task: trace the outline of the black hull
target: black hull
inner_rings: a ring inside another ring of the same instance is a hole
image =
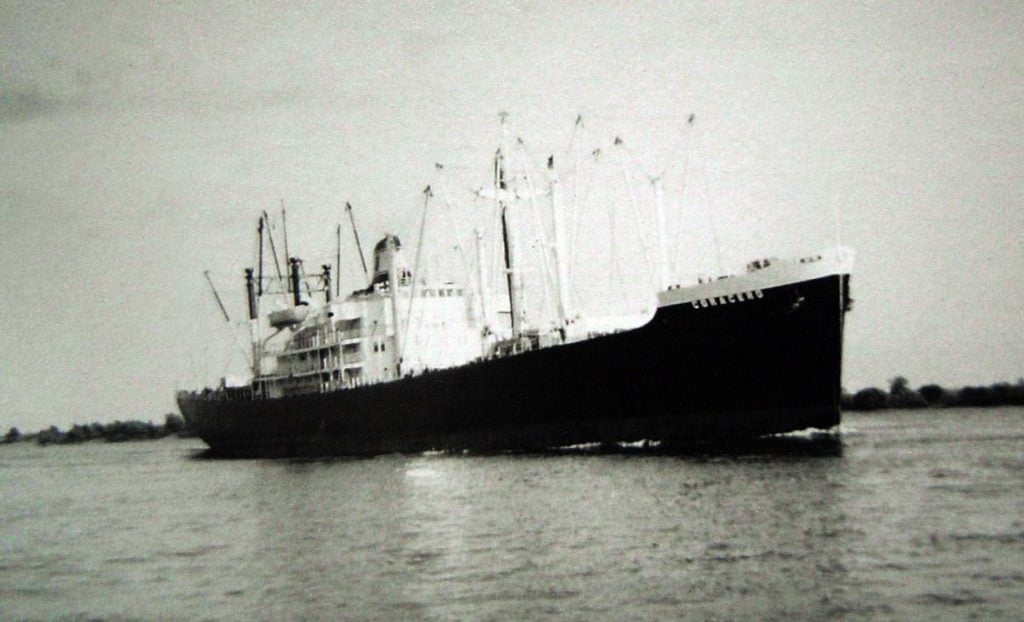
[[[761,297],[705,306],[688,302],[660,307],[651,321],[637,329],[360,388],[275,399],[228,398],[224,393],[179,393],[177,402],[188,424],[216,453],[227,456],[256,457],[375,454],[439,449],[530,450],[592,442],[624,442],[648,439],[679,443],[741,439],[810,428],[829,428],[839,423],[843,320],[848,276],[831,276],[764,289]]]

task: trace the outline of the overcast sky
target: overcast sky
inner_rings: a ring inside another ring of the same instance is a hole
[[[539,161],[548,153],[566,154],[577,113],[586,121],[580,145],[607,148],[621,135],[638,178],[663,173],[679,277],[737,269],[754,256],[807,254],[840,241],[857,250],[843,384],[855,390],[903,373],[916,385],[1017,381],[1024,368],[1024,4],[943,2],[682,2],[268,3],[0,2],[0,311],[5,320],[0,353],[0,426],[37,427],[128,418],[157,419],[173,408],[173,392],[241,369],[242,360],[201,276],[209,268],[236,319],[243,315],[240,269],[252,262],[252,227],[259,212],[286,201],[292,246],[317,262],[332,260],[334,227],[346,199],[356,205],[365,244],[389,230],[413,241],[425,184],[438,182],[434,162],[443,162],[458,214],[474,209],[468,187],[484,184],[499,135],[497,112],[503,110]],[[607,249],[596,207],[581,230],[580,263],[596,263]],[[360,286],[355,256],[348,247],[341,272],[347,290]],[[583,299],[601,289],[582,285]],[[635,244],[623,229],[618,244]]]

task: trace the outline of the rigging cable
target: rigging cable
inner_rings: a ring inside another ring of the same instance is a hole
[[[569,152],[572,154],[574,171],[573,184],[573,196],[571,206],[566,218],[567,228],[570,233],[566,250],[569,274],[568,279],[570,283],[574,280],[573,271],[573,262],[569,259],[575,255],[575,226],[578,210],[580,172],[579,143],[576,136],[585,130],[582,114],[579,114],[574,124],[570,142]]]
[[[433,194],[429,185],[423,190],[424,202],[420,225],[420,229],[413,269],[413,274],[410,286],[410,297],[407,309],[407,319],[398,354],[399,362],[403,360],[409,329],[412,319],[413,302],[416,297],[416,280],[418,276],[422,249],[425,234],[429,201]],[[392,295],[397,297],[399,290],[399,284],[391,284],[393,289]],[[400,329],[399,318],[395,317],[396,331]]]
[[[454,212],[447,188],[444,182],[443,175],[444,166],[439,163],[434,165],[438,173],[435,178],[435,182],[440,189],[442,197],[449,223],[455,243],[455,248],[458,253],[467,284],[470,279],[470,266],[463,247],[459,239],[458,231],[454,216]]]
[[[364,254],[361,245],[360,240],[354,219],[352,207],[350,203],[346,201],[345,208],[348,214],[360,259],[362,264],[365,278],[369,281],[369,276]]]
[[[282,228],[282,232],[284,248],[284,252],[287,260],[291,258],[288,247],[288,243],[286,223],[286,214],[283,197],[280,201],[281,209]]]
[[[483,283],[479,284],[479,288],[472,288],[473,279],[469,262],[464,249],[459,240],[458,229],[455,221],[453,208],[443,175],[444,166],[439,163],[435,165],[437,172],[435,180],[441,191],[442,197],[444,203],[449,225],[456,243],[455,245],[463,268],[465,286],[473,290],[474,302],[477,309],[483,309]]]
[[[536,201],[536,191],[529,170],[531,158],[523,140],[517,136],[517,143],[520,153],[520,162],[522,166],[522,176],[526,183],[529,196],[529,204],[532,209],[535,238],[541,249],[540,255],[542,272],[541,286],[542,296],[542,310],[551,311],[550,291],[555,288],[553,275],[548,257],[551,247],[547,241],[543,224],[541,220],[540,211]]]
[[[680,189],[678,195],[678,207],[672,240],[677,241],[681,239],[683,232],[685,220],[683,211],[685,204],[685,195],[689,178],[689,166],[692,148],[692,129],[695,117],[692,112],[687,119],[685,131],[677,142],[677,147],[685,141],[685,149],[683,161]],[[672,265],[673,274],[677,276],[682,261],[679,255],[683,249],[683,244],[676,244],[676,251],[672,256],[673,267]]]
[[[573,211],[575,215],[571,226],[572,232],[570,247],[573,260],[570,264],[570,280],[573,292],[576,297],[576,308],[581,308],[583,301],[577,288],[577,280],[574,276],[576,272],[576,262],[578,258],[576,251],[581,225],[583,219],[578,217],[579,213],[575,205]],[[578,186],[583,189],[582,205],[586,207],[590,199],[590,188],[589,177],[586,184],[581,184],[582,178],[578,173],[577,178],[574,182],[574,204],[579,197]],[[593,166],[588,169],[592,171],[597,168],[602,153],[599,148],[593,150],[590,155]],[[577,172],[579,167],[577,163]]]
[[[246,350],[239,341],[235,328],[236,328],[232,323],[227,311],[217,290],[213,283],[208,270],[204,270],[203,274],[210,287],[213,294],[225,320],[231,329],[231,333],[234,341],[241,351],[247,362],[251,366],[251,360]]]
[[[304,269],[304,262],[300,261],[299,265],[302,276],[302,284],[306,289],[307,293],[312,303],[313,295],[311,288],[309,287],[307,274]]]
[[[636,203],[634,192],[627,168],[626,157],[627,153],[620,137],[616,137],[613,143],[617,148],[623,177],[627,192],[630,207],[633,214],[633,218],[641,248],[645,269],[642,271],[650,282],[650,268],[652,264],[646,239],[644,235],[641,213]]]
[[[335,279],[336,285],[336,297],[340,302],[341,292],[341,226],[339,222],[336,228],[336,240],[337,244],[336,251],[336,275]]]
[[[262,214],[263,219],[266,224],[267,237],[270,244],[277,276],[279,280],[283,278],[276,250],[274,239],[272,233],[272,227],[267,212],[264,210]]]

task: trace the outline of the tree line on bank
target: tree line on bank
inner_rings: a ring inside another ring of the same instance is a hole
[[[886,409],[906,409],[956,407],[976,407],[1018,405],[1024,405],[1024,379],[1019,379],[1016,384],[1000,383],[984,386],[968,386],[956,389],[948,389],[935,384],[929,384],[913,389],[905,377],[897,376],[891,380],[888,392],[875,387],[864,388],[852,394],[843,391],[841,401],[843,410],[854,411],[872,411]]]
[[[886,409],[904,409],[1024,405],[1024,379],[1019,379],[1016,384],[998,383],[986,386],[968,386],[956,389],[948,389],[935,384],[929,384],[913,389],[904,376],[891,379],[888,391],[874,387],[864,388],[852,394],[844,390],[841,397],[842,409],[848,411],[872,411]],[[23,434],[15,427],[11,427],[0,439],[0,444],[34,440],[41,445],[75,443],[101,439],[110,442],[157,439],[172,435],[189,436],[184,419],[176,413],[167,413],[162,424],[134,420],[109,423],[76,424],[65,432],[54,426],[32,433]]]
[[[117,442],[133,440],[146,440],[163,438],[171,435],[188,436],[184,419],[176,413],[167,413],[162,424],[155,424],[150,421],[143,422],[138,420],[120,421],[109,423],[76,424],[65,432],[54,426],[32,433],[23,434],[15,427],[11,427],[4,436],[0,438],[0,443],[9,443],[35,440],[39,445],[76,443],[94,440],[105,440],[109,442]]]

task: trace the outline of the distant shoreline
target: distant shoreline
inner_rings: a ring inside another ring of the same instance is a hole
[[[913,389],[905,377],[899,376],[891,380],[888,391],[875,387],[863,388],[852,394],[843,389],[841,396],[842,411],[867,412],[896,409],[924,409],[966,407],[1024,406],[1024,379],[1020,379],[1014,384],[1004,382],[983,386],[968,386],[952,389],[930,384]],[[115,442],[154,440],[172,436],[187,437],[191,436],[182,417],[175,413],[167,413],[162,424],[136,420],[108,423],[76,424],[65,432],[54,426],[32,433],[22,433],[15,427],[9,428],[6,434],[0,438],[0,445],[35,440],[40,445],[64,445],[96,440]]]
[[[929,384],[913,389],[905,377],[897,376],[891,380],[888,391],[874,387],[864,388],[853,394],[843,391],[841,399],[841,408],[845,411],[872,411],[892,409],[911,409],[965,407],[987,407],[1017,405],[1024,405],[1024,379],[1020,379],[1014,384],[1003,382],[985,386],[975,385],[952,389],[948,389],[936,384]]]
[[[15,427],[10,428],[0,440],[0,444],[6,444],[34,440],[40,445],[56,445],[73,444],[96,440],[104,440],[108,442],[118,442],[161,439],[173,435],[185,437],[190,436],[183,418],[175,413],[167,413],[163,424],[155,424],[150,421],[131,420],[108,423],[76,424],[65,432],[54,426],[32,433],[22,433]]]

